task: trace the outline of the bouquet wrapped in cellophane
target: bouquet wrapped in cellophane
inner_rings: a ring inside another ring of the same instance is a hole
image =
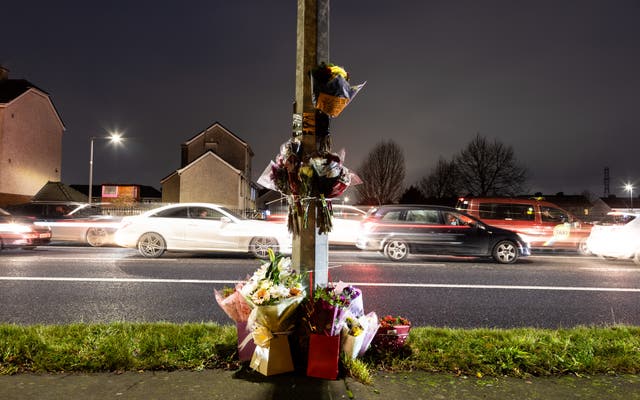
[[[351,315],[346,318],[342,331],[341,349],[346,355],[352,359],[363,355],[369,347],[379,327],[377,314],[373,311],[368,314],[355,317]]]
[[[240,291],[245,283],[237,283],[234,289],[228,288],[224,288],[223,291],[214,290],[214,295],[218,304],[227,315],[235,322],[246,322],[251,311],[251,307],[248,305]]]
[[[214,295],[218,304],[227,315],[236,323],[238,342],[238,356],[240,361],[249,361],[255,349],[255,346],[248,344],[244,346],[241,345],[245,340],[248,335],[247,321],[251,312],[251,308],[247,303],[240,291],[243,287],[243,283],[239,283],[233,288],[224,288],[222,292],[214,289]]]
[[[313,85],[312,92],[312,100],[315,107],[319,110],[331,117],[337,117],[350,102],[351,102],[366,83],[352,86],[349,82],[349,75],[343,68],[330,63],[322,63],[312,70],[312,81]]]
[[[344,153],[318,152],[305,159],[302,158],[301,145],[298,139],[294,138],[281,146],[281,151],[265,170],[257,182],[264,187],[279,191],[287,197],[289,204],[288,228],[291,233],[299,233],[302,226],[306,227],[311,206],[315,205],[317,226],[319,233],[329,233],[332,228],[332,212],[330,199],[340,196],[350,185],[362,183],[359,177],[343,165]]]
[[[243,286],[240,291],[246,300],[252,308],[247,323],[251,330],[251,336],[256,346],[249,366],[264,375],[270,375],[293,371],[293,364],[288,337],[292,332],[295,322],[292,318],[299,304],[305,297],[305,292],[301,282],[301,278],[292,268],[290,259],[276,254],[269,250],[270,257],[269,262],[263,264]]]

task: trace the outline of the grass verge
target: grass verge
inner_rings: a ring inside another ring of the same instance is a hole
[[[555,330],[531,329],[459,329],[414,327],[405,347],[400,351],[368,351],[364,358],[350,362],[342,360],[345,372],[366,383],[371,378],[368,371],[377,369],[401,371],[418,370],[480,376],[547,376],[569,374],[583,375],[606,374],[635,374],[640,372],[640,327],[614,326],[610,327],[583,327]],[[0,373],[80,371],[85,372],[188,369],[198,370],[209,368],[235,369],[239,367],[236,351],[236,327],[208,323],[173,324],[169,323],[123,323],[104,324],[39,325],[29,326],[0,324]]]

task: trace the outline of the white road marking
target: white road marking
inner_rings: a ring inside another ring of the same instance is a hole
[[[454,284],[388,283],[350,282],[351,285],[362,287],[395,287],[418,288],[439,288],[462,289],[484,289],[515,290],[534,291],[532,290],[551,291],[615,292],[635,292],[640,293],[640,288],[591,287],[549,286],[495,285],[476,285]],[[55,282],[126,283],[176,283],[199,284],[236,284],[238,280],[211,280],[189,279],[174,279],[108,278],[59,277],[26,277],[0,276],[0,281],[32,281]]]

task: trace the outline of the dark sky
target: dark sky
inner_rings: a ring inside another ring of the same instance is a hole
[[[587,190],[602,196],[604,167],[610,167],[610,192],[625,195],[621,185],[629,180],[640,187],[640,164],[637,157],[640,135],[640,0],[430,1],[333,0],[331,4],[330,61],[349,70],[352,83],[368,83],[344,113],[331,123],[335,150],[346,149],[346,165],[355,169],[378,141],[392,139],[404,149],[408,186],[427,174],[440,157],[450,159],[478,134],[513,147],[518,160],[529,170],[529,192],[574,194]],[[160,180],[179,167],[180,144],[218,121],[252,146],[254,180],[291,134],[292,103],[295,93],[296,0],[122,1],[21,1],[5,2],[0,9],[0,62],[10,69],[12,78],[26,78],[50,94],[67,127],[63,141],[62,181],[69,184],[88,183],[89,137],[105,135],[108,130],[119,129],[129,138],[125,147],[113,149],[104,140],[95,144],[94,182],[138,183],[160,187]]]

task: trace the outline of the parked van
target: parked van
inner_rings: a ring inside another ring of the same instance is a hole
[[[567,211],[550,202],[535,199],[513,198],[459,198],[456,208],[462,210],[488,224],[517,232],[528,242],[532,249],[575,249],[581,254],[587,254],[586,240],[589,235],[592,226],[583,222]]]

